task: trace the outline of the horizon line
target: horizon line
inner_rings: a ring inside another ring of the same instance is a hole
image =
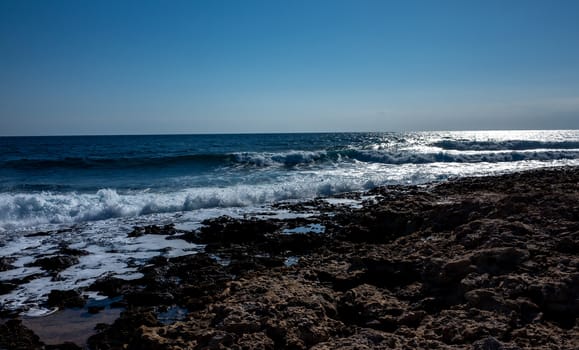
[[[282,131],[244,132],[200,132],[150,133],[121,133],[85,134],[81,133],[75,134],[50,134],[42,135],[38,134],[34,135],[0,135],[1,138],[36,137],[109,137],[132,136],[198,136],[221,135],[273,135],[277,134],[281,135],[296,134],[353,134],[376,133],[414,133],[437,132],[477,132],[526,131],[574,131],[579,130],[575,128],[563,129],[556,128],[552,129],[536,129],[532,128],[526,129],[491,129],[493,128],[485,129],[479,129],[464,130],[454,129],[436,129],[385,131],[296,131],[286,132]]]

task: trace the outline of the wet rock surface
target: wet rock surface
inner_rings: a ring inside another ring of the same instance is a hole
[[[176,258],[155,257],[141,271],[143,278],[127,281],[108,277],[95,282],[89,289],[111,297],[121,297],[125,311],[112,325],[100,325],[99,333],[89,338],[88,347],[92,349],[505,349],[579,349],[579,168],[559,168],[490,177],[461,179],[440,184],[409,187],[395,186],[375,189],[362,196],[355,194],[349,195],[362,201],[360,206],[339,206],[320,200],[295,204],[279,204],[286,209],[301,212],[315,208],[316,214],[304,219],[235,219],[224,217],[206,221],[203,227],[179,238],[206,245],[205,252]],[[38,348],[38,341],[13,320],[0,324],[0,348]],[[172,234],[172,226],[152,227],[133,230],[134,234]],[[324,232],[287,233],[287,228],[311,225],[324,226]],[[16,332],[28,335],[29,345],[12,345],[4,340]],[[42,264],[44,269],[57,271],[68,262],[59,258]],[[56,299],[79,303],[77,292],[54,293]],[[166,310],[186,310],[167,323]]]

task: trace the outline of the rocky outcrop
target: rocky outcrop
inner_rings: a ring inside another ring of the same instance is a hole
[[[0,323],[0,349],[22,349],[39,350],[43,349],[43,345],[40,341],[39,337],[30,330],[24,326],[20,320],[9,320],[3,323]]]
[[[284,210],[317,208],[318,214],[306,218],[284,220],[219,218],[207,221],[204,227],[180,237],[206,246],[205,253],[169,259],[156,257],[140,270],[145,277],[130,282],[111,278],[100,280],[89,288],[110,296],[122,296],[127,309],[114,324],[101,327],[100,333],[90,338],[90,349],[372,349],[579,349],[579,168],[561,168],[491,177],[464,179],[420,187],[386,187],[369,191],[360,208],[330,205],[320,200],[296,204],[284,204]],[[285,228],[308,224],[323,225],[325,233],[286,234]],[[163,321],[162,311],[172,307],[187,309],[187,315],[169,322]],[[150,231],[171,236],[171,227],[135,229],[134,234]]]

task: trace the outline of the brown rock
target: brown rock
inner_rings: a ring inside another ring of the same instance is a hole
[[[479,272],[493,274],[507,273],[515,269],[517,265],[528,259],[530,255],[528,251],[512,247],[505,247],[503,248],[494,248],[476,251],[472,256],[471,261],[475,265]]]
[[[470,306],[483,310],[502,312],[506,312],[510,310],[504,306],[504,300],[494,291],[490,289],[476,289],[468,292],[463,295]]]
[[[488,337],[486,338],[478,341],[474,343],[473,344],[473,350],[505,350],[505,348],[502,343],[493,337]]]
[[[40,350],[44,348],[38,336],[34,334],[31,330],[25,327],[20,320],[8,320],[0,324],[0,349],[5,349],[9,350],[14,349],[21,349]]]

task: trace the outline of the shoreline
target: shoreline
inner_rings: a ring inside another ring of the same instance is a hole
[[[579,347],[579,175],[579,167],[563,167],[527,171],[495,176],[464,178],[420,186],[385,186],[362,193],[346,194],[338,197],[362,199],[361,207],[339,206],[320,199],[291,204],[278,204],[292,212],[314,207],[320,214],[289,219],[236,219],[222,217],[205,221],[202,228],[179,237],[193,243],[205,245],[205,252],[170,259],[155,257],[140,271],[145,277],[131,282],[110,277],[93,283],[88,289],[113,298],[121,298],[122,315],[111,325],[105,326],[87,341],[90,348],[131,349],[225,348],[256,349],[471,348],[475,349],[570,348]],[[13,348],[8,341],[17,334],[29,334],[18,320],[0,322],[0,347]],[[78,291],[53,296],[54,304],[62,308],[85,305]],[[172,228],[149,226],[136,233],[164,235],[172,239]],[[42,348],[41,339],[21,337],[29,349]]]

